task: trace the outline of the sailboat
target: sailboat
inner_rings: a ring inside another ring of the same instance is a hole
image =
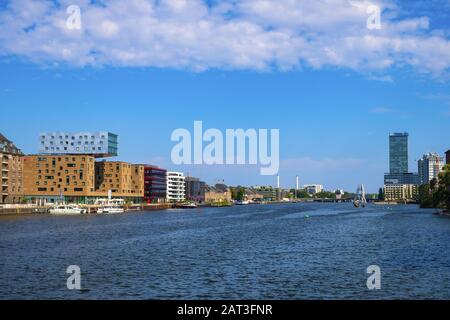
[[[360,206],[365,207],[367,203],[364,186],[362,183],[357,189],[355,198],[353,202],[354,206],[357,208],[362,207]]]

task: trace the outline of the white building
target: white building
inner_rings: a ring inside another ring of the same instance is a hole
[[[324,190],[323,185],[319,185],[313,184],[311,185],[305,185],[304,184],[303,189],[305,189],[308,194],[313,194],[311,195],[322,192]]]
[[[184,174],[179,172],[167,172],[167,198],[168,202],[180,202],[185,200],[185,191],[186,193],[185,179]]]
[[[417,199],[418,195],[418,185],[412,184],[389,184],[391,185],[386,185],[384,186],[385,198],[386,201],[402,201],[413,200]]]
[[[419,178],[420,184],[426,184],[435,178],[437,179],[439,174],[443,169],[444,165],[444,158],[439,156],[437,153],[429,153],[423,155],[422,159],[418,160],[418,168]]]

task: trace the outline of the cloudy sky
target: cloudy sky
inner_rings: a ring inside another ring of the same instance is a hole
[[[153,162],[175,169],[170,161],[170,133],[176,128],[192,128],[193,120],[203,120],[207,127],[224,128],[279,128],[281,133],[281,175],[284,186],[292,185],[297,173],[305,183],[321,183],[330,188],[341,187],[353,189],[358,181],[365,182],[374,192],[382,182],[382,173],[387,170],[387,134],[392,131],[410,131],[411,171],[415,171],[414,160],[427,151],[442,152],[450,148],[450,0],[419,1],[297,0],[241,0],[207,1],[203,0],[51,1],[10,0],[0,2],[0,103],[3,133],[29,153],[37,152],[37,133],[48,130],[102,129],[115,131],[121,135],[121,160]],[[240,167],[182,168],[211,182],[222,178],[233,184],[274,183],[274,178],[259,176],[257,168]],[[377,9],[381,12],[380,28],[373,28]],[[79,7],[79,19],[73,8]]]

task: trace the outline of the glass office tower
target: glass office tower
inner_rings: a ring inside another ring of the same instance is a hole
[[[390,159],[390,174],[407,173],[408,171],[408,133],[392,133],[389,140],[390,144],[390,151],[389,155]]]

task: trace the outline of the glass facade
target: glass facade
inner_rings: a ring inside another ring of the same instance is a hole
[[[152,166],[144,166],[144,202],[151,203],[158,203],[165,202],[167,195],[167,183],[166,176],[167,170]]]
[[[394,133],[390,135],[389,143],[390,147],[390,151],[389,155],[390,161],[390,173],[393,174],[408,173],[408,133]]]
[[[118,135],[107,132],[50,132],[48,133],[41,133],[39,139],[39,153],[42,154],[52,155],[65,154],[74,154],[72,155],[83,154],[92,155],[95,157],[112,157],[118,155]]]

